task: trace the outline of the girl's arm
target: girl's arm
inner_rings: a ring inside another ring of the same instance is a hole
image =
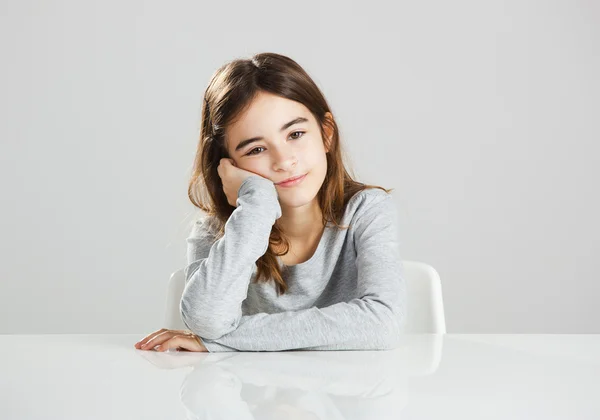
[[[213,339],[218,338],[236,329],[242,316],[241,304],[246,297],[255,262],[266,252],[272,227],[275,222],[282,214],[275,185],[269,180],[257,175],[253,175],[244,180],[238,191],[237,206],[225,224],[224,236],[216,241],[207,224],[197,221],[188,240],[188,265],[185,270],[186,283],[180,303],[181,316],[184,323],[193,333],[205,339]]]
[[[330,350],[375,350],[392,349],[399,344],[406,312],[406,292],[397,234],[397,214],[391,195],[375,195],[366,205],[366,209],[355,221],[355,230],[356,265],[358,273],[358,298],[321,308],[313,307],[307,309],[270,314],[264,313],[242,316],[236,329],[221,337],[205,338],[204,343],[209,352],[236,351]]]

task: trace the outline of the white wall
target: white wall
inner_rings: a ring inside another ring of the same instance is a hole
[[[166,282],[171,272],[185,265],[185,239],[194,210],[187,198],[187,183],[196,147],[201,99],[212,72],[227,60],[269,50],[291,56],[309,71],[329,100],[360,180],[393,188],[400,211],[403,259],[425,261],[442,275],[448,333],[599,333],[599,207],[600,15],[598,3],[590,1],[542,1],[372,2],[354,7],[342,2],[283,6],[281,2],[213,5],[194,3],[137,2],[11,1],[1,3],[0,185],[2,196],[0,224],[0,333],[148,333],[162,327]]]

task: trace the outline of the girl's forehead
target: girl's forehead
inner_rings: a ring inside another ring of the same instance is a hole
[[[249,106],[245,109],[231,125],[231,128],[236,131],[240,130],[257,129],[278,129],[283,123],[288,121],[293,117],[301,116],[309,119],[310,112],[304,104],[277,95],[261,93],[253,99]]]

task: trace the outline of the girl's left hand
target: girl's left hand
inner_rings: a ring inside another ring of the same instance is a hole
[[[134,345],[136,349],[146,350],[150,350],[156,347],[155,351],[165,351],[171,349],[192,351],[193,352],[209,352],[202,343],[199,337],[188,330],[169,330],[163,328],[146,336],[146,337]]]

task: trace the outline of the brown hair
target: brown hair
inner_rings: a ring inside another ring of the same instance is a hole
[[[216,224],[217,239],[223,235],[225,223],[236,208],[228,203],[217,168],[221,158],[228,157],[224,139],[224,128],[233,121],[247,108],[258,93],[266,92],[301,103],[308,108],[319,124],[322,137],[326,138],[324,128],[327,127],[332,135],[328,138],[327,171],[323,184],[318,193],[318,202],[323,214],[323,225],[330,221],[342,230],[349,227],[339,225],[347,203],[357,192],[370,188],[379,188],[389,193],[392,189],[363,184],[354,180],[347,171],[344,162],[342,147],[339,141],[339,131],[335,120],[324,115],[330,111],[328,103],[319,89],[302,67],[289,57],[274,53],[259,53],[248,59],[237,59],[224,64],[213,74],[205,93],[202,109],[200,135],[188,190],[188,197],[195,206],[206,213]],[[287,292],[287,286],[276,257],[288,253],[289,243],[277,220],[271,230],[267,251],[256,261],[257,271],[256,282],[275,280],[278,295]],[[278,254],[274,246],[284,250]]]

